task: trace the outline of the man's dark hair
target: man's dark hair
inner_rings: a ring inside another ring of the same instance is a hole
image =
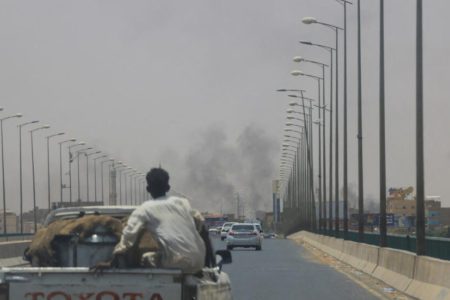
[[[153,168],[147,173],[146,177],[147,185],[147,191],[151,194],[154,199],[165,195],[170,189],[169,180],[169,176],[168,172],[161,168]]]

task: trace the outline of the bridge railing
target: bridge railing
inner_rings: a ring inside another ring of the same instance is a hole
[[[9,233],[7,234],[0,234],[0,242],[15,241],[27,240],[31,240],[34,234],[28,234],[30,233],[25,234],[15,233]]]
[[[441,259],[450,260],[450,238],[426,237],[426,255],[432,257]],[[387,239],[387,246],[391,248],[413,252],[416,253],[416,237],[407,235],[388,234]],[[368,232],[364,234],[364,238],[363,243],[379,246],[379,234]],[[337,237],[335,231],[331,232],[327,230],[317,230],[319,234],[341,238],[344,236],[344,232],[340,231]],[[353,241],[359,242],[358,233],[357,231],[348,231],[347,238],[345,239]]]

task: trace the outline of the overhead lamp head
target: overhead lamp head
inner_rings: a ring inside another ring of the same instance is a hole
[[[300,56],[295,56],[294,58],[293,56],[293,61],[299,63],[303,61],[304,59]]]
[[[305,17],[302,19],[302,23],[309,25],[310,24],[317,23],[317,20],[313,17]]]
[[[72,142],[75,142],[76,140],[77,139],[73,138],[69,140]]]
[[[289,73],[293,76],[298,76],[303,75],[303,72],[299,70],[294,70]]]
[[[304,40],[298,42],[302,43],[300,44],[311,45],[313,44],[309,41],[302,41]]]
[[[285,92],[288,90],[284,89],[279,89],[275,91],[279,92]]]
[[[43,125],[45,126],[41,127],[47,129],[50,128],[50,125],[46,124],[48,125]]]
[[[23,116],[22,113],[18,113],[14,116],[19,118]]]

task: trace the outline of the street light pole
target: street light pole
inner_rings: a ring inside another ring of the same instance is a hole
[[[294,57],[293,62],[306,62],[321,66],[322,70],[322,77],[315,76],[307,74],[301,74],[310,77],[317,80],[318,86],[318,113],[319,123],[321,120],[321,110],[323,106],[324,112],[323,110],[324,119],[325,121],[325,67],[329,67],[324,63],[299,57]],[[322,198],[322,168],[321,155],[322,147],[321,143],[322,139],[321,127],[319,125],[319,149],[318,153],[319,159],[319,169],[318,173],[319,191],[319,230],[323,229],[322,228],[323,222],[323,216],[326,215],[326,211],[324,214],[322,211],[322,205],[325,206],[325,202]],[[323,92],[321,98],[321,91],[320,80],[322,80],[322,84]],[[325,148],[322,150],[325,154]],[[320,103],[322,99],[322,104]],[[325,143],[324,142],[324,147],[325,147]],[[311,133],[311,137],[313,136]],[[311,130],[312,133],[312,127]],[[325,159],[324,162],[325,165]]]
[[[361,15],[360,0],[357,0],[357,10],[358,36],[357,40],[358,50],[358,102],[358,242],[364,242],[364,202],[363,169],[363,147],[362,138],[363,140],[362,131],[362,83],[361,52]]]
[[[89,189],[89,156],[101,153],[101,151],[95,151],[97,152],[89,153],[89,154],[86,152],[84,153],[86,158],[86,181],[87,187],[86,185],[87,197],[87,202],[91,201],[90,200]]]
[[[63,201],[63,181],[62,164],[62,145],[69,142],[74,142],[77,140],[73,138],[72,139],[66,140],[58,143],[59,145],[60,166],[60,202],[62,205]]]
[[[104,198],[104,163],[111,162],[111,161],[114,162],[114,160],[115,159],[111,158],[110,159],[103,161],[100,163],[101,169],[101,197],[103,205],[105,203]]]
[[[333,188],[333,125],[333,66],[333,51],[336,51],[336,49],[332,47],[320,44],[313,43],[308,41],[300,41],[301,44],[320,47],[320,48],[328,50],[330,53],[330,93],[329,97],[330,101],[330,110],[329,141],[329,191],[328,214],[329,212],[328,221],[328,229],[331,234],[333,227]],[[326,194],[326,184],[325,151],[324,152],[324,202],[327,203]],[[326,137],[325,130],[325,125],[323,128],[324,150],[325,148],[325,141]],[[325,119],[326,105],[323,106],[324,125],[326,124]],[[324,214],[326,217],[326,207]]]
[[[18,125],[19,129],[19,163],[20,183],[20,233],[23,234],[23,177],[22,156],[22,127],[39,122],[39,121],[35,120],[35,121],[26,122]]]
[[[54,134],[47,136],[46,135],[47,143],[47,170],[48,196],[48,208],[49,212],[51,208],[51,198],[50,179],[50,142],[49,144],[50,138],[58,136],[65,134],[64,132],[59,132],[61,133]]]
[[[33,201],[34,221],[34,233],[38,232],[37,231],[37,214],[36,207],[37,209],[36,202],[36,196],[35,177],[35,173],[34,156],[34,152],[33,133],[38,130],[51,128],[50,127],[49,125],[45,125],[40,127],[30,130],[31,144],[31,152],[32,172],[33,192]]]
[[[72,155],[71,148],[72,148],[80,146],[85,145],[85,142],[80,142],[80,143],[68,147],[69,151],[69,203],[72,203],[72,169],[71,165],[74,159],[74,156]]]
[[[416,226],[416,232],[417,242],[416,240],[417,255],[426,255],[425,224],[425,208],[424,204],[425,200],[424,173],[424,152],[423,129],[423,48],[422,10],[422,0],[417,0],[416,7],[417,20],[416,29],[416,111],[416,176],[417,194],[416,213],[417,217]]]
[[[23,117],[21,113],[9,116],[0,119],[1,142],[1,146],[2,174],[2,184],[3,210],[3,227],[4,225],[3,231],[5,235],[7,233],[6,210],[7,209],[6,204],[6,200],[5,181],[5,177],[4,156],[4,148],[3,127],[3,121],[13,118],[18,118]],[[1,111],[4,109],[2,108],[0,110]]]
[[[77,156],[77,201],[80,202],[82,202],[81,201],[80,194],[81,196],[80,187],[80,153],[83,153],[81,152],[93,149],[92,147],[88,147],[88,148],[81,149],[77,151],[76,150]]]
[[[384,68],[384,0],[380,0],[380,78],[379,87],[380,91],[379,100],[380,110],[379,108],[380,120],[380,187],[380,247],[387,247],[387,237],[386,214],[386,174],[385,141],[385,97]]]
[[[115,169],[118,175],[119,183],[119,202],[120,204],[124,204],[122,200],[122,171],[124,171],[119,169],[123,168],[127,168],[127,166],[120,161],[119,160],[117,168],[116,166]],[[117,179],[117,176],[116,177]]]
[[[103,158],[107,157],[107,155],[103,155],[98,157],[97,157],[93,159],[94,165],[94,200],[97,204],[97,174],[96,176],[97,170],[97,160]]]
[[[344,0],[338,0],[343,4],[344,14],[344,31],[343,29],[344,37],[344,83],[343,120],[343,140],[344,138],[343,145],[343,196],[344,200],[343,207],[343,219],[344,239],[347,239],[348,235],[348,164],[347,141],[347,4],[352,4],[351,2]]]

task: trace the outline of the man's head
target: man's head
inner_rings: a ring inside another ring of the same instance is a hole
[[[158,198],[165,195],[170,189],[169,180],[169,176],[168,172],[161,168],[153,168],[147,173],[146,177],[147,183],[147,190],[151,195],[154,199]]]

